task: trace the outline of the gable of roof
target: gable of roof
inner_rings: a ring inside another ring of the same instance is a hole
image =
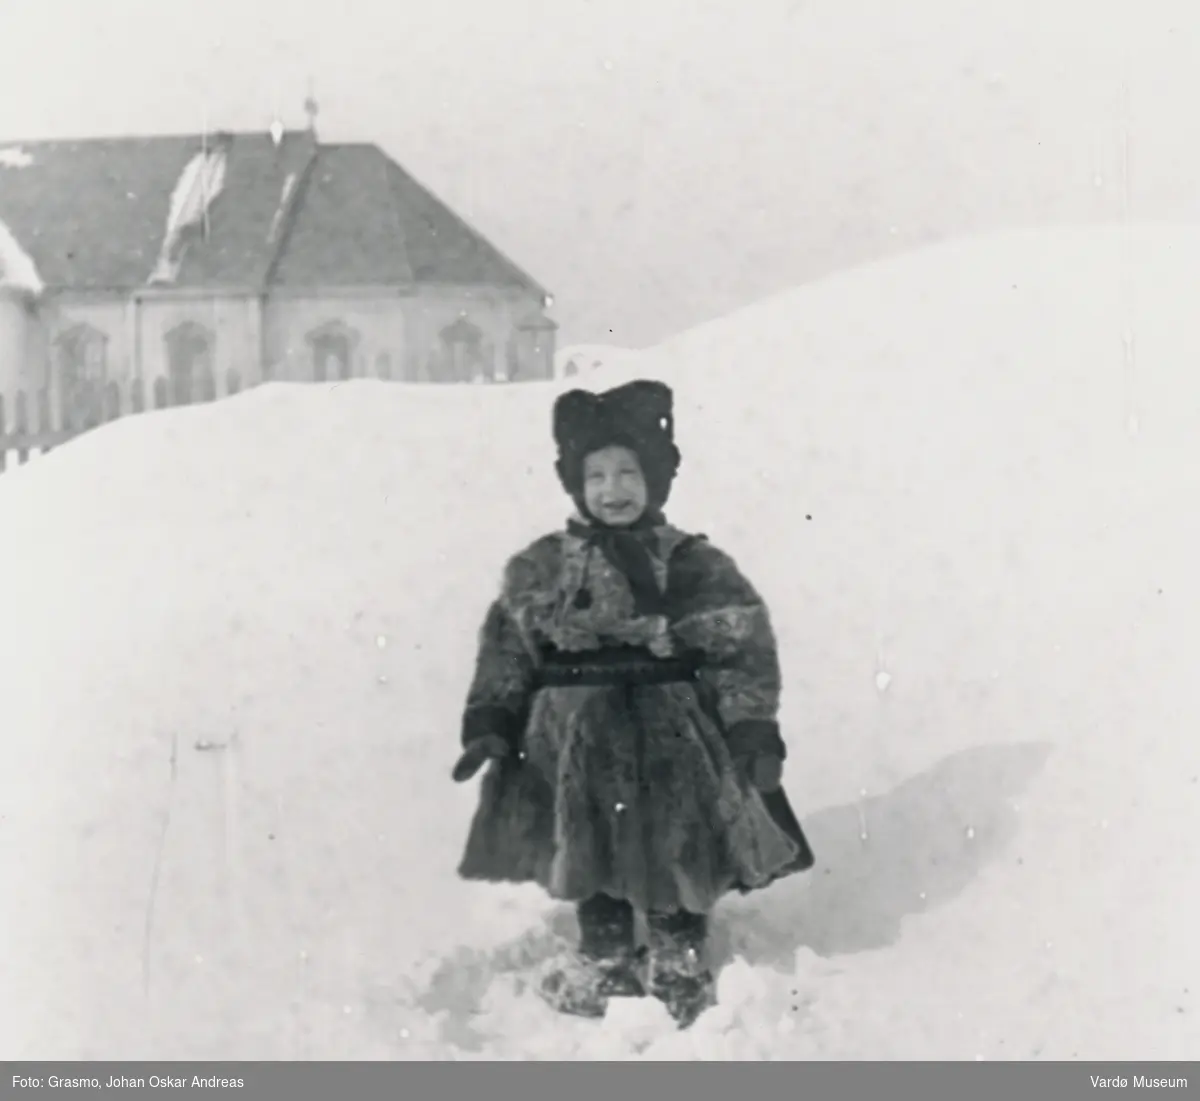
[[[170,285],[197,288],[285,286],[291,288],[431,283],[509,286],[544,296],[546,291],[374,144],[317,145],[310,132],[286,132],[277,146],[268,133],[223,134],[217,142],[226,149],[222,187],[209,207],[204,233],[191,233]],[[50,289],[130,290],[147,285],[159,264],[175,187],[191,161],[218,139],[197,135],[0,143],[0,216]]]
[[[315,286],[358,283],[367,284],[427,283],[508,286],[545,296],[544,289],[379,148],[370,144],[336,144],[319,146],[288,236],[273,273],[272,282],[282,286]]]
[[[372,147],[348,146],[322,146],[302,181],[301,192],[269,278],[272,286],[313,287],[344,285],[411,286],[415,276],[408,260],[405,236],[388,184],[385,161]]]
[[[390,179],[405,229],[410,259],[418,279],[455,284],[474,282],[502,285],[518,285],[546,297],[547,291],[403,168],[389,159],[388,166]]]

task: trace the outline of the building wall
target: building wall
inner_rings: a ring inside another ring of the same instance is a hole
[[[553,378],[553,332],[537,332],[542,348],[531,354],[529,337],[519,338],[517,328],[525,320],[543,316],[539,297],[490,288],[423,287],[413,291],[374,289],[318,296],[276,292],[264,300],[254,294],[154,294],[135,298],[101,294],[60,294],[31,314],[18,295],[0,290],[0,389],[11,409],[15,391],[26,390],[31,402],[47,387],[54,409],[62,409],[63,341],[80,334],[101,346],[100,369],[104,382],[116,381],[125,401],[133,378],[143,379],[147,403],[152,404],[155,381],[171,377],[167,337],[180,325],[193,325],[210,340],[218,397],[226,393],[229,370],[236,370],[243,388],[263,380],[310,381],[315,377],[311,336],[326,328],[350,334],[352,347],[351,377],[387,378],[412,382],[470,381],[473,374],[488,380]],[[449,356],[441,334],[458,320],[478,331],[480,359]]]
[[[243,387],[260,381],[262,352],[261,301],[255,294],[148,298],[137,304],[138,315],[136,329],[139,340],[140,373],[149,389],[158,378],[169,378],[168,336],[178,327],[188,323],[197,327],[211,342],[212,366],[216,376],[218,393],[224,394],[229,371],[237,371]]]
[[[40,346],[35,352],[32,342],[27,342],[24,373],[19,385],[5,378],[0,390],[19,388],[34,393],[48,388],[53,408],[62,410],[65,342],[78,335],[102,345],[100,369],[104,382],[116,382],[126,403],[131,381],[142,378],[147,404],[152,404],[156,381],[171,377],[167,337],[179,325],[190,323],[209,340],[218,395],[226,394],[229,370],[237,370],[243,387],[259,380],[261,353],[261,305],[254,295],[154,295],[146,298],[107,294],[62,294],[53,299],[42,311],[37,327]]]
[[[31,360],[29,344],[35,327],[28,310],[24,294],[14,289],[0,287],[0,393],[7,395],[27,386],[31,371],[30,366]]]
[[[0,394],[4,395],[11,417],[18,393],[25,393],[31,421],[41,395],[47,392],[55,410],[60,409],[59,374],[55,368],[60,356],[59,338],[67,334],[85,333],[99,341],[111,376],[121,380],[128,378],[127,331],[123,323],[127,309],[120,299],[93,296],[73,299],[47,295],[34,309],[21,311],[23,319],[5,295],[0,295],[0,344],[20,349],[20,360],[15,360],[0,353]],[[13,329],[22,324],[24,331],[18,343]]]
[[[406,341],[406,317],[402,302],[395,292],[380,290],[350,297],[341,295],[309,296],[284,294],[268,296],[264,312],[265,377],[280,381],[313,381],[315,365],[310,336],[326,328],[343,328],[350,338],[351,356],[350,371],[353,378],[379,377],[380,373],[396,378],[403,377],[402,364]],[[380,362],[381,355],[389,358],[386,365]]]
[[[130,325],[131,304],[122,296],[101,296],[59,296],[45,313],[45,326],[47,341],[47,354],[45,366],[49,369],[59,361],[61,338],[81,326],[102,336],[104,344],[104,364],[107,378],[126,385],[134,375],[132,355],[134,335]]]
[[[265,345],[270,377],[290,381],[312,381],[315,362],[309,336],[326,328],[348,330],[354,347],[351,377],[382,377],[411,382],[464,381],[454,376],[454,365],[446,356],[441,336],[443,330],[460,319],[479,330],[481,362],[470,365],[490,381],[511,376],[510,349],[518,323],[542,312],[539,298],[484,288],[423,287],[411,292],[365,290],[352,294],[313,296],[289,292],[272,294],[265,306]],[[553,352],[544,363],[523,365],[516,378],[552,378]]]

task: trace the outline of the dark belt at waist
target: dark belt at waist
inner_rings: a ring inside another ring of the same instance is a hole
[[[698,662],[692,654],[662,659],[645,648],[616,647],[575,653],[556,651],[545,652],[537,676],[538,687],[604,686],[659,684],[695,681],[698,673]]]

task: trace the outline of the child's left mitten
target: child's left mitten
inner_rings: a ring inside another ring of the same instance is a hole
[[[781,785],[782,779],[783,761],[776,755],[761,755],[747,760],[743,766],[746,779],[758,790],[765,793],[777,791]]]
[[[782,779],[783,762],[786,756],[786,749],[776,723],[763,720],[746,720],[735,724],[729,729],[727,741],[735,763],[742,777],[760,791],[769,793],[779,789]]]

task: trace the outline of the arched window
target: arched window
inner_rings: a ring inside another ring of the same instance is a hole
[[[208,382],[213,376],[213,354],[214,338],[207,328],[191,320],[180,323],[165,335],[168,364],[169,390],[172,404],[185,405],[202,399],[208,390]]]
[[[482,331],[461,316],[440,332],[441,348],[441,376],[435,381],[456,382],[480,381],[490,376],[491,372],[486,369]]]
[[[510,357],[516,369],[510,372],[510,377],[521,377],[525,379],[549,379],[554,377],[554,362],[557,324],[550,319],[537,315],[526,319],[519,323],[513,336],[513,353]]]
[[[107,355],[108,337],[100,330],[86,323],[81,323],[72,326],[59,334],[55,341],[57,352],[63,414],[72,426],[84,427],[100,423],[104,389],[107,381]]]
[[[351,379],[352,375],[355,350],[359,340],[359,334],[340,320],[335,320],[326,323],[310,332],[306,339],[310,348],[313,381],[326,382]]]

